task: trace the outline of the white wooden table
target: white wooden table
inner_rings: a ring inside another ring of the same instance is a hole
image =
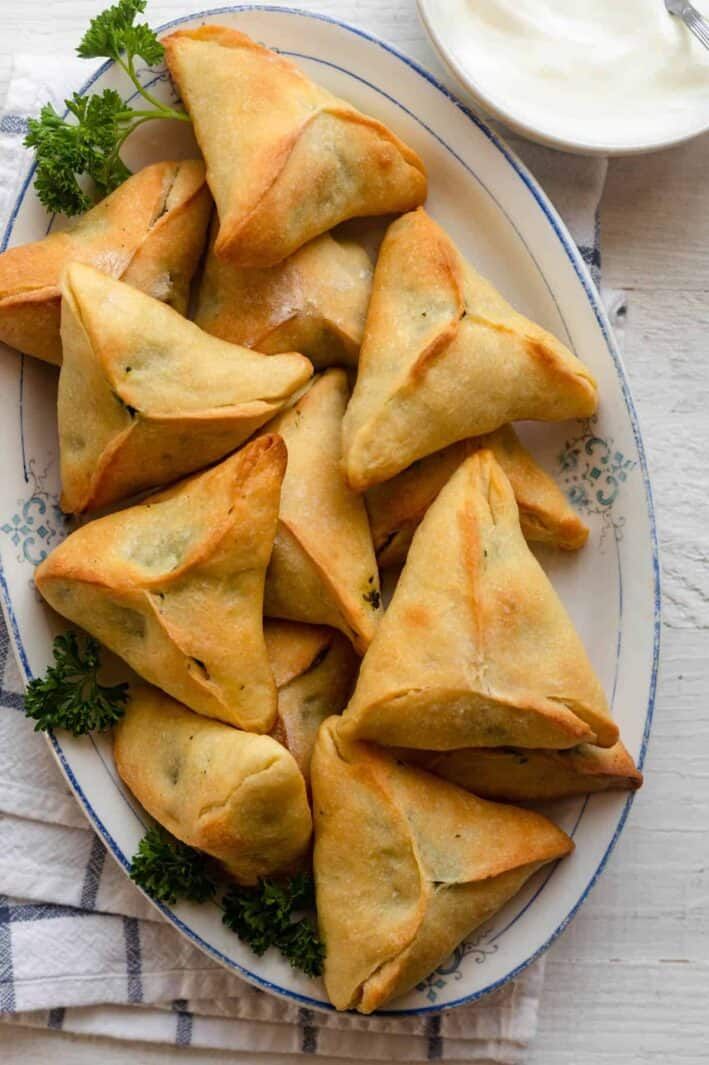
[[[530,1054],[530,1065],[707,1065],[709,1053],[709,136],[656,156],[612,160],[602,210],[604,283],[629,292],[629,313],[625,357],[649,450],[663,552],[665,605],[661,684],[643,789],[636,800],[627,828],[600,882],[568,931],[549,953],[538,1038]],[[4,95],[13,53],[55,54],[74,48],[90,16],[109,4],[107,0],[0,0],[0,101]],[[83,1040],[60,1033],[0,1030],[0,1061],[32,1065],[49,1057],[60,1065],[135,1061],[143,1065],[174,1062],[175,1050]],[[292,0],[295,5],[337,15],[381,35],[441,75],[417,21],[414,0]],[[189,0],[151,0],[148,15],[154,25],[190,8]],[[179,1055],[188,1065],[228,1062],[228,1054],[188,1051]]]

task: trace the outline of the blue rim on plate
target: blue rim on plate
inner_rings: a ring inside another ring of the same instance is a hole
[[[643,480],[652,554],[653,584],[653,640],[652,663],[645,720],[637,765],[643,769],[656,698],[661,629],[661,579],[655,514],[646,458],[636,411],[623,365],[599,296],[583,260],[565,225],[536,180],[504,141],[421,65],[374,35],[333,17],[295,8],[261,4],[244,4],[214,8],[188,14],[170,21],[157,28],[158,33],[200,18],[251,11],[292,15],[332,24],[367,41],[403,62],[448,100],[489,140],[510,165],[529,191],[554,232],[577,276],[600,329],[615,369],[631,425]],[[543,954],[573,919],[602,872],[627,819],[634,797],[632,791],[625,802],[611,840],[577,901],[544,943],[507,974],[481,989],[446,1004],[379,1012],[380,1016],[415,1016],[435,1013],[478,1000],[507,983]],[[273,983],[223,954],[189,927],[169,908],[150,899],[186,937],[208,954],[255,985],[306,1006],[333,1010],[330,1004]],[[50,733],[48,737],[52,750],[91,822],[119,864],[127,871],[131,863],[98,815],[77,780],[55,736]],[[26,682],[32,676],[0,559],[0,595],[12,642]],[[3,235],[0,252],[6,249],[18,214],[35,171],[33,163],[19,191]],[[80,92],[85,93],[114,63],[108,60],[83,85]],[[456,153],[434,131],[429,130],[456,157]],[[544,885],[525,906],[526,910]]]

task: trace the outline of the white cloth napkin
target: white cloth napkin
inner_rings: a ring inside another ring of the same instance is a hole
[[[323,1014],[290,1005],[252,988],[193,948],[150,907],[106,853],[75,802],[44,741],[22,715],[21,683],[0,617],[0,1012],[6,1022],[125,1039],[229,1049],[232,1062],[252,1065],[264,1054],[271,1065],[292,1060],[292,1055],[311,1054],[335,1062],[443,1060],[510,1065],[523,1061],[536,1029],[538,1003],[543,981],[543,959],[485,1002],[426,1018],[385,1019]],[[61,112],[63,95],[86,79],[90,68],[78,61],[18,56],[0,123],[0,221],[4,224],[31,159],[21,144],[28,118],[50,99]],[[566,156],[515,139],[514,144],[559,208],[597,280],[600,276],[597,211],[606,175],[606,160]]]

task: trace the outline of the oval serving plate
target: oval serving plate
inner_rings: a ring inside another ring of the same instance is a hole
[[[389,125],[425,159],[430,177],[429,209],[473,261],[523,311],[557,334],[588,363],[600,382],[601,411],[592,422],[523,427],[540,461],[560,480],[592,528],[589,546],[573,556],[544,554],[542,560],[571,613],[606,688],[628,748],[642,767],[654,701],[659,637],[659,574],[651,496],[641,439],[627,382],[601,303],[575,245],[545,195],[506,146],[419,67],[382,42],[336,21],[290,9],[258,7],[211,10],[174,21],[172,27],[224,21],[294,58],[313,78]],[[0,348],[0,444],[4,472],[0,488],[0,578],[3,607],[25,679],[43,672],[51,657],[52,619],[32,586],[33,569],[67,531],[59,509],[55,404],[56,369]],[[572,918],[598,876],[625,821],[632,800],[624,794],[605,794],[552,804],[548,811],[574,838],[577,850],[570,858],[535,877],[515,899],[432,976],[386,1011],[391,1014],[424,1013],[471,1001],[502,985],[542,952]],[[118,862],[127,870],[148,819],[117,778],[107,737],[49,736],[54,753],[87,815]],[[295,974],[273,950],[260,960],[221,924],[217,906],[183,904],[160,910],[193,943],[255,985],[311,1007],[329,1009],[321,983]],[[158,159],[189,155],[195,149],[178,124],[153,124],[149,134],[132,141],[129,162],[137,167]],[[38,239],[47,231],[47,218],[32,189],[30,173],[24,183],[3,238],[3,247]],[[108,63],[81,89],[126,88],[125,80]],[[167,99],[171,91],[167,77],[144,72]]]

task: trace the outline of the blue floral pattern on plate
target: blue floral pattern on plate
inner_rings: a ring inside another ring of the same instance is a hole
[[[600,516],[603,522],[602,540],[608,529],[613,528],[616,539],[620,539],[625,519],[612,511],[628,475],[636,468],[636,461],[629,459],[615,447],[613,439],[600,436],[597,431],[598,419],[595,414],[592,418],[581,421],[581,433],[567,441],[558,457],[560,476],[569,500],[583,514]]]
[[[27,496],[17,500],[17,509],[0,527],[0,532],[10,539],[17,551],[17,561],[25,561],[35,566],[42,562],[54,546],[64,539],[69,529],[69,519],[61,512],[57,497],[46,488],[49,473],[54,463],[50,462],[41,472],[37,472],[35,460],[30,460],[27,470],[29,482]]]
[[[489,941],[494,934],[494,928],[487,927],[456,947],[450,958],[425,979],[415,986],[418,991],[425,994],[429,1002],[436,1003],[439,994],[446,986],[450,980],[457,981],[462,979],[461,963],[465,957],[472,956],[474,961],[478,964],[483,964],[489,956],[497,951],[498,945]]]

